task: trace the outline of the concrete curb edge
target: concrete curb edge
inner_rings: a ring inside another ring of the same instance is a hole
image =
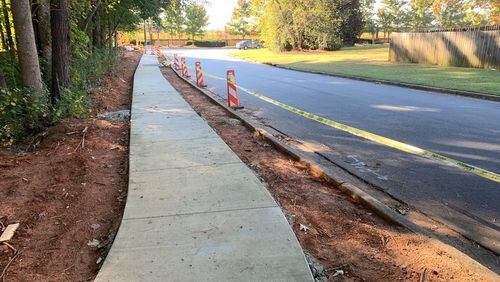
[[[253,131],[261,137],[271,142],[274,147],[309,168],[313,175],[326,181],[332,184],[338,189],[352,198],[353,200],[362,204],[384,219],[392,223],[403,227],[415,233],[421,234],[429,239],[431,244],[441,250],[446,252],[479,273],[484,273],[494,281],[498,279],[498,275],[469,256],[454,247],[442,242],[430,232],[414,223],[409,220],[361,189],[350,183],[337,180],[328,171],[328,169],[307,159],[297,150],[289,146],[265,130],[247,119],[218,99],[205,89],[197,86],[196,83],[184,77],[172,67],[172,69],[177,76],[197,90],[205,95],[215,103],[220,106],[233,116],[242,122],[248,128]]]

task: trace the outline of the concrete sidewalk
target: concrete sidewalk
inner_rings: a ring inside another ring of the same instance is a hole
[[[264,186],[254,174],[194,111],[164,78],[159,70],[156,56],[144,55],[135,75],[131,124],[129,192],[124,215],[118,234],[99,274],[95,281],[309,281],[313,280],[300,246],[281,210]]]

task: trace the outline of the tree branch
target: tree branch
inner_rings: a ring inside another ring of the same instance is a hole
[[[90,23],[92,20],[94,16],[101,4],[101,0],[98,0],[95,6],[91,12],[87,17],[84,24],[83,32],[86,33]]]

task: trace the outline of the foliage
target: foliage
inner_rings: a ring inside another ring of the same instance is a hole
[[[500,2],[497,0],[469,0],[464,2],[465,14],[465,21],[474,25],[483,25],[491,23],[500,24]]]
[[[294,49],[295,50],[310,49],[337,50],[343,44],[353,44],[356,38],[360,33],[363,27],[363,23],[359,1],[335,0],[299,0],[295,1],[289,0],[253,0],[251,3],[259,16],[259,27],[261,31],[262,38],[271,49],[280,50]]]
[[[474,25],[485,25],[489,24],[500,23],[500,2],[497,0],[381,0],[381,7],[377,10],[376,15],[371,15],[370,20],[376,27],[379,26],[386,33],[403,30],[413,30],[425,28],[439,27],[450,28]]]
[[[377,11],[377,15],[379,20],[379,23],[385,34],[401,28],[405,22],[406,13],[404,9],[405,2],[398,0],[382,0],[382,7]]]
[[[227,25],[226,28],[230,33],[234,34],[241,35],[243,39],[251,33],[255,28],[254,19],[252,16],[252,12],[250,2],[249,0],[238,0],[237,6],[234,10],[230,21]]]
[[[465,1],[461,0],[435,0],[432,6],[432,11],[435,16],[436,21],[438,26],[446,28],[451,28],[459,26],[465,25],[466,23]]]
[[[194,41],[194,45],[198,47],[222,47],[226,46],[226,45],[225,41],[215,40],[205,40],[203,41]]]
[[[129,31],[136,30],[139,24],[146,20],[153,22],[160,28],[160,15],[165,12],[171,15],[176,13],[176,8],[185,6],[190,0],[88,0],[81,1],[69,0],[69,17],[70,35],[69,39],[70,53],[70,61],[62,63],[71,65],[71,87],[62,90],[59,99],[49,99],[50,94],[46,90],[42,93],[35,93],[21,85],[20,74],[17,57],[17,51],[5,51],[0,54],[0,71],[6,79],[7,85],[0,89],[0,143],[9,144],[18,139],[41,130],[45,126],[52,124],[67,116],[86,116],[91,105],[90,92],[96,85],[101,76],[112,72],[117,62],[118,52],[115,46],[115,36],[120,31]],[[49,4],[48,0],[31,0],[33,7],[33,18],[35,37],[40,35],[41,29],[45,28],[50,33],[50,26],[40,26],[41,22],[36,14],[40,6]],[[6,29],[4,23],[5,19],[13,20],[9,5],[0,9],[0,17],[2,24],[0,31],[3,40],[7,31],[15,38],[16,34]],[[46,89],[51,89],[51,69],[47,68],[44,83]],[[44,50],[41,42],[36,40],[37,50]],[[43,67],[51,62],[43,61]],[[38,56],[40,61],[45,60],[42,56]],[[2,40],[2,47],[7,47]],[[16,50],[23,47],[18,45]]]
[[[0,92],[0,144],[6,145],[10,145],[16,140],[23,137],[32,132],[39,132],[46,122],[46,119],[50,113],[47,101],[48,93],[46,92],[37,93],[28,89],[20,88],[2,88]]]
[[[166,10],[164,14],[163,29],[172,36],[177,35],[181,37],[184,31],[185,17],[184,19],[185,14],[184,9],[185,11],[186,6],[184,2],[179,0],[174,0],[171,5],[171,8]]]
[[[409,8],[407,14],[406,26],[404,27],[409,27],[415,30],[418,29],[431,27],[434,19],[434,15],[432,13],[432,5],[435,0],[410,0],[409,4]]]
[[[192,36],[192,40],[196,36],[204,34],[204,29],[208,24],[208,16],[203,4],[192,3],[187,6],[185,13],[185,31]]]
[[[334,10],[338,13],[334,16],[337,18],[340,18],[341,26],[340,24],[341,36],[344,45],[353,46],[361,32],[365,23],[363,20],[362,10],[359,0],[352,0],[350,1],[338,1],[334,2],[339,6]]]
[[[377,29],[377,23],[375,18],[373,17],[375,16],[374,9],[375,0],[362,0],[360,4],[361,13],[363,18],[364,26],[363,31],[368,33],[375,34]]]

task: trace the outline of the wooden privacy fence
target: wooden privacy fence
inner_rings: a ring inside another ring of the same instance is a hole
[[[406,62],[432,64],[444,66],[452,66],[482,68],[500,70],[500,25],[494,26],[487,26],[444,30],[446,29],[409,32],[396,32],[391,34],[391,42],[390,47],[389,60],[395,62]]]

